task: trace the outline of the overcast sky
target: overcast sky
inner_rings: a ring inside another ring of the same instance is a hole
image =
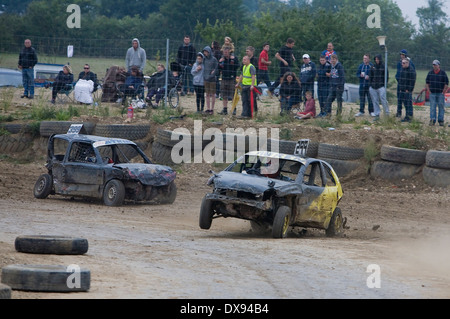
[[[412,23],[416,25],[416,28],[420,27],[419,26],[419,20],[417,16],[416,17],[416,12],[417,8],[422,7],[428,7],[428,1],[426,0],[394,0],[392,1],[396,2],[399,7],[402,11],[403,12],[403,16],[407,16],[407,20],[412,21]],[[441,9],[448,14],[449,17],[450,15],[450,1],[446,0],[444,0],[444,6],[446,6]]]

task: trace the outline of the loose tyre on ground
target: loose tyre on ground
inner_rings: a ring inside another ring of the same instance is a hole
[[[105,205],[110,206],[121,206],[123,203],[125,196],[125,189],[124,184],[120,181],[121,180],[113,179],[106,184],[103,195],[103,200]]]
[[[87,292],[90,288],[90,270],[82,268],[75,265],[23,265],[19,264],[17,265],[9,265],[2,268],[2,283],[6,284],[14,290],[45,292]]]
[[[409,164],[417,165],[421,165],[425,163],[426,155],[426,151],[411,149],[397,147],[385,145],[381,147],[380,155],[382,160],[393,162]]]
[[[48,174],[42,174],[38,179],[35,184],[34,189],[34,194],[35,198],[42,199],[44,199],[48,197],[51,193],[53,188],[53,184],[52,177]]]
[[[272,228],[272,232],[273,238],[283,238],[287,237],[288,229],[290,224],[290,220],[291,210],[288,206],[280,206],[277,211],[275,215]]]
[[[71,255],[80,255],[85,254],[88,250],[88,243],[87,239],[83,238],[64,236],[35,235],[34,235],[28,236],[18,236],[15,240],[15,247],[16,251],[24,253],[41,254]]]

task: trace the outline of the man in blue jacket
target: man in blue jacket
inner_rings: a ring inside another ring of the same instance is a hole
[[[368,110],[369,114],[373,114],[374,110],[372,101],[370,96],[369,89],[369,76],[370,70],[373,65],[370,61],[370,55],[366,53],[363,57],[363,62],[358,68],[356,75],[359,79],[359,84],[360,108],[359,112],[354,116],[358,117],[363,116],[365,112],[365,101],[367,96],[368,106]]]
[[[442,126],[444,125],[444,116],[445,94],[447,91],[449,83],[448,77],[445,71],[440,68],[440,62],[437,60],[433,60],[433,69],[427,74],[426,81],[426,86],[427,90],[430,95],[430,121],[429,125],[435,125],[436,121],[436,107],[438,108],[438,112],[437,117],[439,125]]]
[[[342,115],[343,95],[345,80],[345,71],[343,66],[338,60],[338,56],[334,53],[331,57],[330,83],[330,88],[326,106],[326,116],[331,116],[332,104],[335,99],[337,100],[337,111],[336,115]]]

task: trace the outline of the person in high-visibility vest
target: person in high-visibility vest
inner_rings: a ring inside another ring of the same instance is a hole
[[[236,87],[238,87],[242,82],[242,90],[241,94],[242,102],[242,108],[243,108],[242,112],[241,117],[247,118],[251,118],[252,115],[251,110],[251,90],[255,90],[257,82],[256,75],[256,68],[250,63],[250,59],[248,56],[244,56],[242,61],[243,63],[242,74],[237,82]]]

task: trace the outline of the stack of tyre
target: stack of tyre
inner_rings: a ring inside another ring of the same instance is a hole
[[[31,129],[29,125],[25,124],[19,124],[8,123],[0,125],[0,130],[4,133],[0,135],[0,153],[3,154],[19,153],[27,149],[32,145],[33,139],[31,133]]]
[[[329,163],[333,168],[338,176],[341,177],[348,175],[359,168],[361,165],[361,161],[364,157],[364,149],[352,147],[323,143],[318,144],[318,152],[317,157]]]
[[[398,181],[404,179],[409,179],[420,173],[422,167],[425,163],[426,151],[398,147],[387,145],[382,145],[380,152],[381,160],[374,162],[371,168],[371,176],[393,181]]]
[[[87,292],[90,288],[90,270],[73,265],[68,266],[53,264],[49,265],[35,264],[14,264],[3,267],[1,271],[0,299],[11,299],[11,290],[39,292]],[[16,251],[21,253],[34,254],[73,255],[84,255],[88,250],[88,241],[84,238],[65,236],[32,235],[34,236],[21,236],[17,237],[14,244]]]
[[[431,186],[446,187],[450,185],[450,151],[444,151],[430,150],[426,153],[425,166],[422,173],[424,180],[427,184]]]

